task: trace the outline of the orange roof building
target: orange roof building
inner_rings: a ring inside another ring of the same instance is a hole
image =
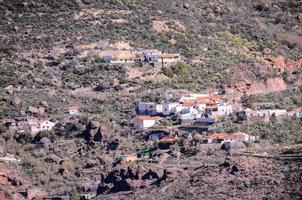
[[[239,131],[235,132],[230,135],[226,138],[226,141],[233,142],[238,142],[251,141],[255,141],[256,139],[256,137],[242,132]]]
[[[161,140],[160,138],[160,142],[165,143],[172,143],[176,141],[177,139],[177,137],[172,137],[166,136],[168,137],[163,137]]]
[[[140,116],[136,116],[134,119],[134,126],[137,128],[147,128],[151,127],[155,125],[156,121],[155,119],[149,116],[141,115]]]
[[[162,59],[173,59],[181,57],[180,56],[180,54],[161,54],[158,56]]]
[[[214,133],[210,135],[205,137],[204,139],[204,143],[222,143],[227,137],[227,135],[223,133]]]

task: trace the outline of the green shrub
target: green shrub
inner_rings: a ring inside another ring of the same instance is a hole
[[[171,67],[173,72],[175,73],[173,74],[182,75],[188,75],[189,73],[189,69],[188,65],[184,64],[186,63],[181,62],[177,62],[176,65],[175,65]]]
[[[33,135],[32,137],[31,133],[25,132],[23,133],[16,133],[14,136],[15,140],[19,143],[24,144],[31,143],[33,140]]]
[[[51,140],[52,141],[54,141],[56,138],[55,134],[53,132],[49,131],[43,131],[39,132],[33,139],[33,142],[37,143],[38,142],[43,138],[45,137]]]
[[[174,74],[172,69],[170,67],[166,67],[162,69],[164,74],[165,75],[170,78],[173,78]]]
[[[162,69],[164,74],[168,77],[171,78],[173,78],[174,74],[180,76],[185,76],[189,74],[189,69],[188,65],[182,62],[177,62],[174,66],[168,67],[166,67]]]

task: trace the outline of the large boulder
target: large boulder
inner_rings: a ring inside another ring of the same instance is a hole
[[[164,181],[166,181],[168,177],[173,177],[172,173],[165,169],[159,168],[148,168],[140,166],[129,166],[127,167],[122,167],[118,169],[114,169],[107,174],[103,175],[99,186],[97,192],[98,194],[102,194],[113,193],[124,191],[129,191],[133,190],[137,188],[148,187],[154,185],[160,185]]]
[[[287,86],[283,79],[279,78],[272,78],[268,79],[266,83],[267,91],[277,91],[284,90],[288,87]]]
[[[108,130],[105,126],[100,124],[99,122],[95,121],[90,121],[87,126],[86,129],[83,134],[84,138],[88,141],[94,141],[99,142],[101,141],[108,136]]]
[[[31,189],[27,190],[27,195],[26,195],[28,200],[38,199],[42,199],[48,196],[48,194],[44,191],[38,188],[33,188],[35,189]]]

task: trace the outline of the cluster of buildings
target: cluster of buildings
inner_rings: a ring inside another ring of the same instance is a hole
[[[0,120],[0,125],[2,125],[13,131],[22,133],[27,132],[32,133],[30,134],[35,135],[39,132],[44,131],[51,131],[52,129],[56,124],[56,123],[51,121],[47,119],[35,118],[29,117],[25,117],[27,118],[17,119],[6,119]]]
[[[150,148],[149,150],[145,150],[138,153],[132,153],[121,155],[115,156],[115,158],[126,162],[134,162],[142,159],[147,158],[147,159],[152,157],[152,151],[156,149],[164,150],[168,150],[171,145],[175,144],[178,140],[178,136],[177,132],[170,131],[156,130],[158,131],[153,131],[148,134],[147,135],[146,139],[150,145],[157,145],[157,148]],[[254,142],[259,139],[257,136],[253,136],[249,134],[242,132],[238,131],[230,134],[220,133],[214,133],[202,137],[202,144],[207,145],[213,144],[214,145],[219,145],[219,148],[227,150],[232,148],[239,149],[246,147],[242,144],[245,142]]]
[[[161,52],[157,50],[143,50],[139,51],[103,51],[99,52],[98,56],[105,62],[112,63],[126,63],[143,62],[151,64],[159,63],[160,62],[163,64],[171,63],[176,62],[181,60],[181,58],[180,54],[166,54]]]
[[[300,112],[294,112],[288,111],[284,109],[271,109],[253,110],[249,108],[248,108],[244,110],[244,113],[246,117],[247,121],[252,122],[269,122],[272,117],[295,117],[300,118],[302,117],[302,113]]]
[[[257,139],[259,139],[255,136],[249,135],[249,134],[238,131],[231,134],[219,133],[214,133],[210,135],[204,137],[203,139],[203,143],[208,144],[213,144],[229,142],[245,142],[254,141]]]
[[[15,119],[0,119],[0,125],[1,125],[5,126],[8,130],[16,132],[23,133],[27,132],[32,134],[33,136],[40,132],[45,131],[51,131],[56,124],[57,123],[44,117],[46,108],[41,106],[37,107],[29,106],[26,112],[21,112],[21,116]],[[70,106],[65,108],[65,110],[69,115],[70,116],[76,116],[80,114],[79,107],[77,106]]]
[[[164,116],[177,115],[181,125],[187,124],[191,124],[195,122],[202,124],[208,124],[215,123],[218,118],[227,115],[231,114],[233,112],[232,105],[228,103],[226,98],[224,96],[215,94],[216,95],[204,94],[188,94],[190,95],[183,96],[176,102],[154,103],[156,102],[143,102],[139,103],[137,110],[140,115],[134,118],[134,126],[140,128],[147,128],[151,127],[156,124],[156,118],[150,116]]]
[[[302,112],[298,112],[288,111],[284,109],[267,109],[253,110],[248,108],[244,110],[241,106],[236,105],[229,102],[227,97],[216,93],[212,94],[190,94],[183,96],[176,102],[168,102],[167,99],[164,103],[148,102],[139,102],[137,109],[139,116],[134,118],[134,126],[137,128],[149,128],[155,125],[159,122],[159,118],[153,116],[159,116],[163,117],[168,116],[175,115],[178,117],[179,125],[190,125],[194,124],[210,125],[216,123],[221,117],[231,115],[229,114],[236,113],[236,117],[241,116],[240,118],[249,122],[269,122],[272,117],[293,117],[302,118]]]

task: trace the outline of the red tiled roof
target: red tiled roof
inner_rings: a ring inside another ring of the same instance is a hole
[[[162,58],[176,58],[180,56],[179,54],[160,54],[159,57]]]
[[[183,100],[181,104],[184,106],[189,107],[190,107],[195,105],[196,103],[196,101],[194,100],[184,100],[184,102]]]
[[[141,115],[137,116],[136,115],[136,119],[143,120],[153,120],[153,118],[149,116]]]
[[[164,138],[160,139],[160,142],[174,142],[178,139],[177,138],[173,137],[162,137]]]
[[[228,136],[226,134],[222,133],[215,133],[209,136],[208,137],[208,138],[213,139],[224,139]]]
[[[69,110],[78,110],[79,108],[79,106],[70,106],[66,108]]]

